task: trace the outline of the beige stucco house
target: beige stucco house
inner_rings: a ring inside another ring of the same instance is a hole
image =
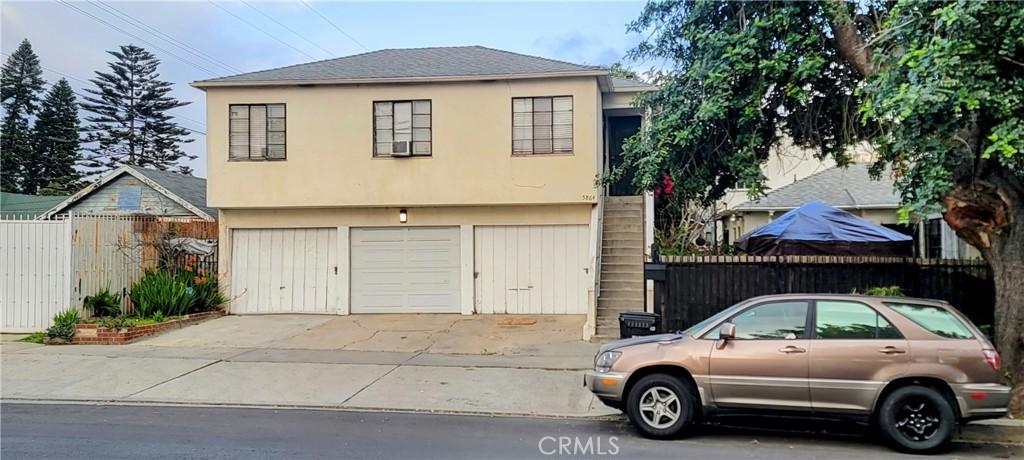
[[[473,314],[511,313],[587,315],[590,333],[596,333],[602,248],[621,249],[629,277],[642,268],[643,249],[652,227],[644,224],[645,199],[627,192],[622,199],[610,198],[596,180],[614,159],[620,140],[640,127],[640,114],[630,106],[634,95],[651,88],[641,83],[612,78],[603,69],[481,47],[455,47],[384,50],[324,61],[195,82],[193,86],[207,92],[208,205],[219,209],[221,270],[230,287],[232,313],[298,312],[336,314],[427,312]],[[604,233],[605,208],[615,208],[627,218],[612,236]],[[642,309],[642,279],[625,277],[621,288],[639,297]]]

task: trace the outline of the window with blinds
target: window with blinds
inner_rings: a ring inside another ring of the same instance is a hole
[[[513,154],[518,155],[561,153],[573,153],[573,101],[571,96],[561,96],[557,97],[544,97],[512,98],[513,112]]]
[[[431,100],[411,100],[409,101],[384,101],[374,102],[373,108],[374,114],[374,156],[388,157],[411,156],[432,156],[432,137]]]
[[[284,160],[286,156],[286,113],[285,104],[249,104],[247,105],[230,105],[230,111],[229,160]]]

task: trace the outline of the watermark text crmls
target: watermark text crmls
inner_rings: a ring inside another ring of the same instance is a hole
[[[619,452],[618,437],[614,436],[605,437],[597,436],[582,437],[578,436],[544,436],[538,442],[538,449],[543,455],[550,456],[616,456]]]

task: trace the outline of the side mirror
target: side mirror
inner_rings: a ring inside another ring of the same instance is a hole
[[[731,323],[724,323],[721,327],[719,331],[719,340],[717,344],[718,349],[722,349],[730,339],[731,340],[735,338],[735,324]]]

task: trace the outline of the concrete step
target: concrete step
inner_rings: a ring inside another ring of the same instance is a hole
[[[643,276],[643,265],[632,263],[615,263],[609,262],[605,263],[603,262],[601,266],[602,274],[609,273],[637,274],[639,276]]]
[[[605,221],[603,229],[603,232],[633,232],[643,234],[643,223],[639,219],[635,221],[613,222]]]
[[[630,196],[611,196],[605,197],[606,204],[634,203],[643,203],[643,195],[632,195]]]
[[[644,285],[642,279],[628,279],[624,280],[616,279],[611,279],[601,278],[601,292],[607,292],[615,290],[627,290],[636,288],[642,291]]]
[[[604,224],[630,224],[643,223],[642,212],[638,211],[635,212],[631,211],[619,211],[613,214],[605,214],[603,221]]]
[[[606,220],[612,218],[637,219],[642,219],[643,215],[643,210],[639,207],[635,209],[631,208],[605,209],[604,214],[604,219]]]
[[[629,263],[631,264],[622,264],[604,263],[600,268],[602,276],[611,273],[620,274],[624,276],[634,275],[642,278],[643,274],[643,271],[640,265]]]
[[[642,271],[629,272],[607,271],[602,270],[600,278],[602,283],[616,281],[625,281],[642,283],[643,281]]]
[[[631,247],[620,247],[612,245],[605,246],[602,241],[602,257],[607,256],[632,256],[634,255],[642,257],[644,256],[644,252],[643,248]]]
[[[602,253],[601,262],[603,263],[624,264],[634,264],[642,268],[644,261],[644,257],[642,253],[636,250],[633,254],[610,254]]]
[[[602,232],[602,241],[614,241],[618,240],[629,241],[638,240],[642,241],[644,237],[644,233],[640,230],[631,230],[625,231],[609,229],[605,228]]]
[[[602,242],[602,248],[627,248],[637,250],[643,254],[643,247],[644,243],[642,238],[637,239],[618,239],[614,240],[604,239]]]
[[[602,291],[603,291],[599,297],[599,305],[613,305],[617,304],[632,305],[642,304],[644,298],[643,291],[629,292],[632,290],[607,290],[602,287]]]

